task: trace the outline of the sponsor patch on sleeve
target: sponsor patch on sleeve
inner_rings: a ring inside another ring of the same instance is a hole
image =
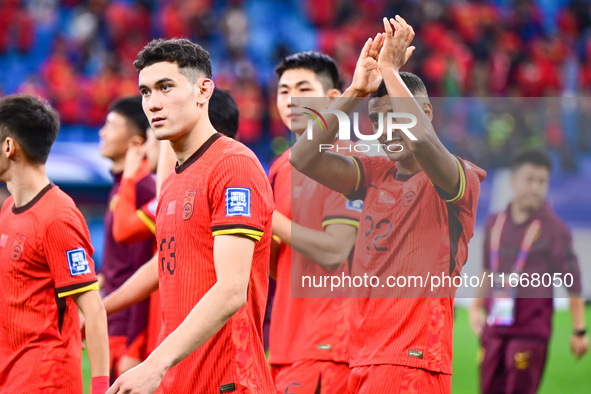
[[[76,276],[86,274],[91,272],[87,259],[86,255],[86,251],[82,248],[66,251],[71,276]]]
[[[251,217],[251,191],[249,188],[235,187],[227,187],[225,190],[226,212],[226,217],[233,217],[238,216]]]
[[[346,204],[346,209],[355,211],[360,212],[362,211],[363,205],[363,201],[361,200],[355,200],[351,201],[347,201]]]

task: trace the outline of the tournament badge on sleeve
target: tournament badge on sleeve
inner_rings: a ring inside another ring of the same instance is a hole
[[[492,303],[490,311],[487,317],[487,324],[490,326],[496,325],[497,326],[510,326],[514,324],[515,288],[510,287],[508,283],[502,283],[502,279],[500,275],[495,275],[492,292]]]
[[[226,187],[226,217],[240,216],[251,217],[251,191],[249,188],[237,187]]]

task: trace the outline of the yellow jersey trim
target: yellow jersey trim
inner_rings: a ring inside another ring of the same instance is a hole
[[[136,213],[140,219],[149,229],[154,235],[155,233],[155,224],[147,214],[141,210],[137,210]]]
[[[466,187],[466,175],[462,165],[461,165],[459,160],[455,155],[454,158],[458,167],[460,174],[460,185],[458,193],[454,198],[445,201],[448,202],[454,202],[459,200],[464,196]]]
[[[80,288],[65,292],[61,293],[58,293],[58,297],[61,298],[75,294],[94,290],[99,290],[99,286],[98,281],[94,283]]]
[[[265,232],[247,229],[237,228],[232,229],[218,230],[213,232],[212,234],[214,237],[220,235],[234,235],[236,234],[248,236],[256,241],[260,241],[264,233]]]
[[[347,156],[350,157],[354,164],[356,169],[357,175],[357,179],[355,187],[354,192],[356,192],[359,190],[361,178],[361,171],[358,162],[353,157]]]
[[[322,227],[324,228],[328,226],[328,225],[337,224],[343,224],[350,225],[358,229],[359,225],[359,221],[354,220],[350,219],[340,218],[336,218],[334,219],[330,219],[323,222],[322,223]]]

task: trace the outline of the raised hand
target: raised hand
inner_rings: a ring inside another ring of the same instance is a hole
[[[364,45],[357,62],[350,88],[354,90],[359,96],[365,96],[377,90],[382,80],[380,72],[378,68],[378,60],[379,54],[384,42],[385,36],[383,33],[378,33],[374,39],[369,38]]]
[[[126,154],[123,175],[123,177],[128,178],[134,178],[139,173],[142,166],[143,161],[146,157],[147,148],[145,144],[140,146],[135,146],[128,148]],[[141,176],[147,175],[142,173]]]
[[[383,46],[380,52],[378,60],[378,69],[393,68],[397,71],[409,60],[415,48],[414,46],[409,46],[415,35],[414,31],[411,26],[407,24],[403,18],[397,15],[396,18],[384,18],[383,21],[385,30]],[[391,28],[393,24],[395,31]]]

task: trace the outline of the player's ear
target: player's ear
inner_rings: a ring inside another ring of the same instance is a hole
[[[196,82],[197,96],[197,104],[202,105],[209,101],[212,95],[215,88],[214,82],[208,78],[201,78]]]
[[[135,147],[142,146],[145,142],[146,141],[142,136],[135,134],[133,135],[132,135],[128,141],[128,148],[131,147]]]
[[[341,93],[338,89],[332,88],[334,89],[330,89],[327,93],[327,96],[331,98],[335,98],[340,96],[341,94]]]
[[[10,137],[6,137],[6,138],[2,144],[2,154],[6,156],[8,158],[14,157],[16,153],[17,148],[17,144],[15,140],[14,139]]]
[[[433,120],[433,108],[431,104],[432,103],[426,102],[424,104],[423,102],[422,108],[424,112],[431,121]]]

